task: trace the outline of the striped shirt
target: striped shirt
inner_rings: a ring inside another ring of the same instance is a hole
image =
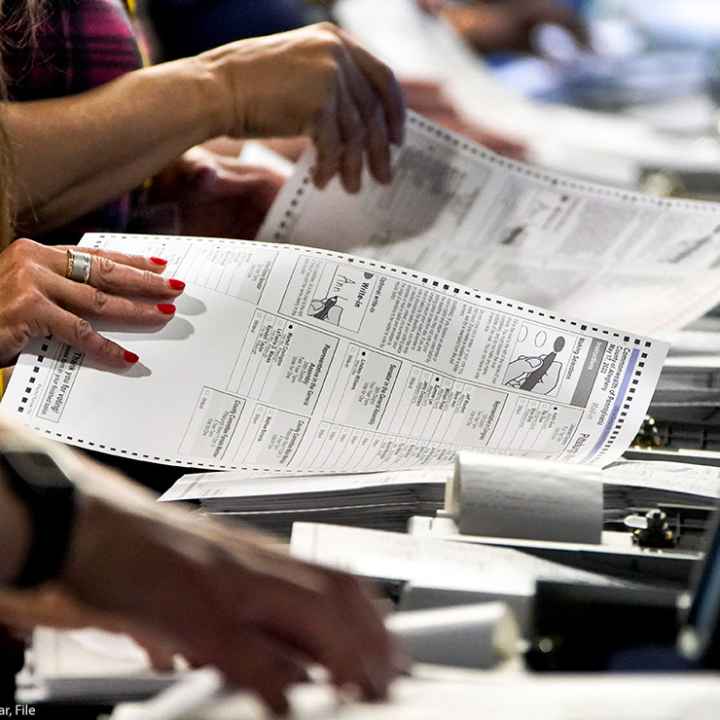
[[[121,0],[51,0],[45,3],[44,18],[38,31],[36,47],[32,48],[6,31],[7,48],[5,58],[9,99],[20,102],[57,98],[81,93],[95,88],[143,66],[142,57],[127,4]],[[127,228],[133,204],[132,195],[127,194],[41,239],[46,242],[68,242],[78,239],[83,232],[102,230],[107,231],[121,231]],[[6,0],[7,9],[11,10],[23,0]]]

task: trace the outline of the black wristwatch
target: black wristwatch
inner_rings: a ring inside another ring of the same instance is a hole
[[[28,511],[33,533],[28,553],[21,570],[13,585],[19,588],[32,588],[59,577],[63,569],[69,552],[75,520],[76,496],[75,487],[66,474],[50,454],[41,450],[24,448],[19,449],[7,448],[0,449],[0,468],[9,488]]]

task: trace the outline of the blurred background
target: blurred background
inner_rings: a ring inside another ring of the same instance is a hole
[[[231,40],[283,31],[325,18],[336,20],[392,65],[404,80],[410,105],[501,152],[591,179],[668,194],[715,197],[719,180],[718,107],[720,100],[720,5],[714,0],[499,0],[442,3],[431,0],[339,0],[335,2],[304,2],[300,0],[147,0],[146,13],[153,29],[156,59],[170,59],[194,53]]]

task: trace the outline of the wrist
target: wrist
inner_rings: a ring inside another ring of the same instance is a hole
[[[107,558],[113,554],[110,545],[112,530],[116,523],[113,511],[104,500],[81,491],[76,494],[76,511],[75,520],[68,557],[60,579],[62,583],[83,595],[82,588],[101,566],[103,556]]]
[[[133,610],[134,600],[142,603],[143,588],[133,583],[133,573],[138,570],[139,558],[145,559],[149,550],[148,543],[139,530],[142,526],[141,521],[132,510],[126,510],[118,503],[101,495],[80,491],[76,499],[76,518],[67,561],[59,580],[77,599],[98,610],[112,612],[128,612]]]
[[[138,620],[153,622],[160,628],[167,620],[168,609],[176,600],[176,591],[196,570],[189,553],[183,551],[186,538],[145,504],[144,499],[137,503],[131,498],[115,497],[91,491],[79,493],[76,520],[69,557],[60,580],[63,586],[82,603],[99,611]]]
[[[197,145],[224,133],[231,123],[232,113],[231,99],[228,95],[223,75],[207,55],[203,54],[142,69],[135,72],[136,80],[141,86],[150,88],[157,104],[154,112],[164,112],[168,120],[187,135],[187,148]]]
[[[222,47],[201,54],[197,56],[186,60],[189,65],[195,84],[204,104],[208,126],[207,140],[222,136],[234,134],[238,124],[236,120],[237,116],[238,93],[231,80],[232,75],[228,72],[229,54],[227,47]]]

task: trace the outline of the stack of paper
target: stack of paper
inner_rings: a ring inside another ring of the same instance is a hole
[[[617,517],[637,509],[646,509],[669,505],[677,505],[716,510],[720,497],[720,467],[674,462],[656,462],[616,461],[603,470],[605,518]]]
[[[364,527],[403,532],[411,515],[434,514],[442,506],[446,479],[453,471],[448,467],[415,470],[347,475],[314,475],[308,476],[278,475],[270,476],[239,472],[188,475],[180,479],[160,500],[199,502],[203,511],[249,523],[267,531],[289,536],[294,522],[308,521]]]
[[[147,697],[167,687],[177,680],[179,673],[159,673],[152,670],[148,657],[144,650],[128,637],[95,630],[58,631],[48,628],[39,628],[34,631],[26,665],[18,680],[18,701],[30,703],[51,701],[60,702],[78,700],[100,702],[116,702],[127,699]]]

